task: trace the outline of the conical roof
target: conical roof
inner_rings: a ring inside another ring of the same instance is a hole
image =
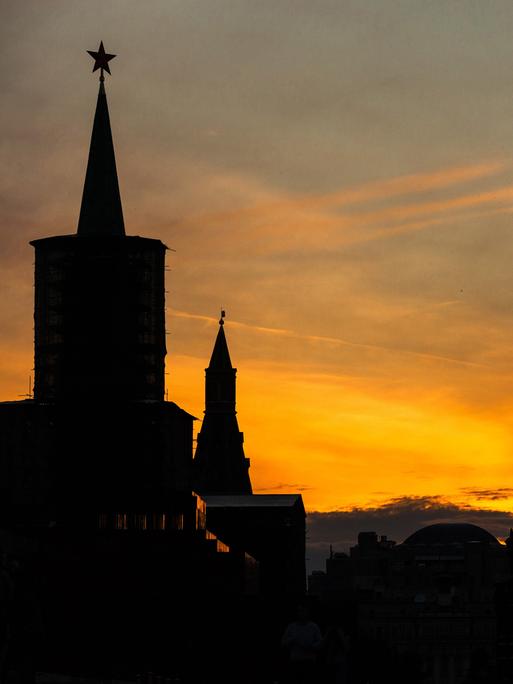
[[[101,81],[99,91],[93,127],[87,168],[77,233],[82,236],[104,235],[119,236],[125,235],[122,207],[119,189],[113,143],[106,95],[103,81]]]
[[[224,322],[221,318],[219,329],[208,368],[212,370],[225,370],[232,369],[232,366],[224,330]]]

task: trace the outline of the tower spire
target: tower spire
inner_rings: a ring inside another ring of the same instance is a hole
[[[209,365],[207,371],[232,371],[234,370],[232,366],[225,334],[224,331],[224,321],[226,314],[224,310],[222,310],[219,322],[219,328],[217,337],[214,346]]]
[[[194,485],[199,494],[252,494],[252,488],[248,470],[250,465],[249,459],[245,457],[243,446],[243,433],[239,431],[236,413],[236,369],[232,366],[224,329],[225,312],[222,311],[217,335],[209,365],[206,370],[205,387],[205,414],[201,430],[197,436],[198,442],[194,462]]]
[[[125,235],[123,216],[112,137],[108,107],[104,84],[104,71],[110,74],[108,62],[116,56],[106,53],[102,41],[97,52],[87,51],[95,60],[93,72],[100,68],[100,83],[91,139],[89,155],[81,206],[77,234],[84,236],[102,235],[119,236]]]

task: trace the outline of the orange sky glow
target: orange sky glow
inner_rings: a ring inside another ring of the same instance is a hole
[[[513,106],[511,97],[513,6],[497,2],[497,12],[451,7],[442,2],[383,3],[384,8],[321,1],[314,16],[303,1],[280,5],[197,1],[189,3],[89,2],[87,8],[57,0],[45,4],[5,2],[4,43],[10,70],[3,73],[4,106],[1,204],[0,401],[26,394],[32,361],[33,257],[29,239],[75,231],[97,87],[86,53],[103,39],[107,51],[117,53],[107,87],[127,233],[159,238],[175,251],[167,253],[168,398],[202,419],[204,371],[214,342],[220,308],[227,310],[226,331],[233,363],[238,369],[238,416],[255,492],[302,492],[308,510],[327,511],[379,506],[398,497],[438,497],[460,507],[513,512]]]

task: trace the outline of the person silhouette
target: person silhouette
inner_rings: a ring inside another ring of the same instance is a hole
[[[296,620],[288,624],[282,638],[282,645],[288,652],[288,681],[295,684],[309,684],[315,682],[317,655],[322,642],[321,632],[317,624],[309,619],[309,612],[306,605],[300,604],[297,608]]]
[[[334,621],[328,628],[321,644],[321,650],[325,679],[328,684],[346,684],[348,675],[348,654],[350,642],[349,637],[338,621]]]

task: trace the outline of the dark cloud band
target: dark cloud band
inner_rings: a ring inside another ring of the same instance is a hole
[[[357,541],[358,533],[362,531],[375,531],[379,534],[383,534],[399,543],[416,530],[427,525],[446,522],[467,522],[479,525],[500,538],[507,536],[509,528],[513,526],[513,514],[506,511],[500,511],[483,508],[479,509],[458,505],[436,496],[412,497],[406,496],[393,498],[381,506],[370,508],[353,508],[347,511],[317,512],[309,512],[308,519],[307,554],[310,569],[322,569],[331,544],[335,551],[347,552]],[[488,499],[493,499],[491,490],[472,490],[485,492]],[[504,494],[509,488],[497,491],[499,495]]]

